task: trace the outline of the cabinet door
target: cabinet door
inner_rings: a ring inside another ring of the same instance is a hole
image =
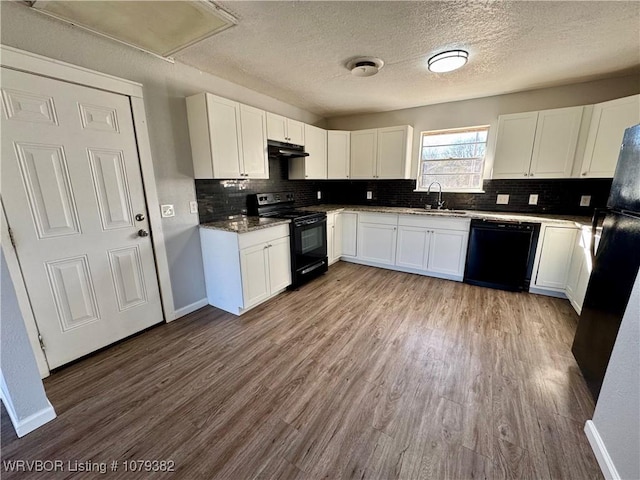
[[[240,164],[242,156],[242,151],[240,139],[239,103],[222,98],[207,94],[207,108],[213,168],[213,178],[225,179],[242,178]]]
[[[327,144],[327,161],[328,165],[327,178],[332,179],[345,179],[349,178],[350,164],[350,144],[351,132],[347,131],[328,131]]]
[[[613,178],[625,129],[636,124],[640,123],[640,95],[631,96],[599,104],[594,106],[581,172],[581,177]]]
[[[342,255],[346,256],[357,257],[358,252],[357,249],[357,231],[358,217],[357,213],[349,212],[341,212],[342,232]]]
[[[539,111],[529,177],[540,178],[569,178],[573,167],[574,159],[582,117],[583,106]]]
[[[288,142],[286,133],[287,129],[287,120],[285,117],[268,112],[266,113],[267,121],[267,139],[283,142]]]
[[[283,237],[269,242],[267,251],[269,272],[269,293],[272,294],[286,287],[291,284],[291,269],[290,246],[289,237]]]
[[[329,264],[333,263],[332,261],[335,254],[334,252],[335,240],[335,213],[327,213],[326,225],[327,235],[327,255]]]
[[[523,113],[499,116],[497,136],[494,158],[493,173],[492,179],[516,179],[528,177],[535,136],[538,112]]]
[[[305,166],[305,172],[304,177],[307,179],[327,179],[327,131],[317,127],[309,125],[304,125],[305,135],[305,151],[309,153],[309,156],[301,158]]]
[[[407,155],[407,145],[408,127],[402,125],[401,127],[379,128],[377,135],[377,151],[376,178],[385,179],[406,179],[407,165],[408,160]]]
[[[269,268],[267,252],[268,247],[267,244],[260,244],[255,246],[246,248],[240,251],[242,281],[243,297],[243,307],[247,309],[259,303],[270,295],[269,276]]]
[[[556,289],[564,291],[566,287],[574,246],[575,235],[577,230],[573,228],[553,227],[546,227],[544,233],[542,247],[535,282],[536,286]]]
[[[468,238],[468,232],[435,229],[437,230],[431,230],[431,236],[429,248],[429,253],[427,265],[427,270],[436,273],[458,276],[464,275],[464,267]]]
[[[264,111],[245,105],[240,104],[240,118],[243,159],[243,173],[250,178],[269,178],[266,136],[266,115]]]
[[[343,212],[339,212],[335,214],[334,223],[333,248],[333,262],[337,261],[342,256],[343,248]]]
[[[580,244],[580,234],[575,243],[573,250],[572,257],[567,276],[566,288],[565,292],[575,310],[580,314],[581,304],[579,307],[575,301],[578,283],[580,278],[581,272],[584,266],[584,257],[582,254],[582,248]]]
[[[351,132],[351,170],[350,174],[352,179],[373,179],[377,175],[376,170],[377,144],[377,129],[364,130]]]
[[[587,229],[583,229],[578,232],[571,260],[568,276],[566,290],[566,294],[577,313],[580,315],[592,267],[592,261],[590,251],[591,232]]]
[[[374,262],[381,264],[395,265],[395,261],[397,226],[389,225],[366,223],[360,222],[358,228],[358,235],[359,241],[358,246],[359,258],[363,260]]]
[[[306,145],[305,140],[305,136],[304,123],[290,119],[287,119],[287,142],[298,145]]]
[[[427,265],[429,241],[430,240],[429,231],[425,228],[420,227],[398,226],[396,258],[396,265],[398,266],[420,270],[425,270]]]

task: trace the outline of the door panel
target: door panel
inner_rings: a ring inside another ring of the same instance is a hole
[[[457,276],[462,276],[464,273],[464,262],[468,238],[468,233],[464,232],[443,230],[432,230],[430,248],[428,263],[428,271]]]
[[[291,284],[291,259],[290,242],[289,237],[285,237],[270,242],[268,250],[269,264],[270,294],[283,289]]]
[[[2,117],[2,198],[9,224],[16,240],[18,257],[38,327],[46,346],[45,352],[50,368],[55,368],[139,331],[163,320],[154,259],[150,236],[138,237],[138,230],[149,230],[146,207],[130,105],[128,97],[2,68],[2,94],[4,110]],[[143,214],[142,221],[135,220],[135,214]]]
[[[269,178],[267,153],[266,126],[266,115],[264,111],[241,104],[240,107],[241,131],[243,158],[243,170],[250,178]]]
[[[243,293],[243,307],[246,309],[258,304],[269,296],[269,287],[268,260],[266,256],[266,249],[268,248],[266,244],[259,244],[259,245],[243,249],[240,253],[241,257],[241,269]]]
[[[429,233],[427,228],[399,226],[398,233],[396,259],[396,265],[403,267],[411,268],[421,270],[425,270],[428,250],[428,237]]]
[[[389,225],[366,223],[359,223],[358,234],[359,241],[358,250],[359,258],[378,263],[391,265],[395,264],[396,239],[397,235],[396,233],[397,227]]]

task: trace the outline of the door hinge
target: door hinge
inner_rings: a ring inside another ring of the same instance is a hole
[[[12,229],[9,226],[8,230],[11,243],[14,249],[16,249],[16,244]]]
[[[40,346],[43,351],[45,351],[45,346],[42,335],[40,334],[38,334],[38,338]]]

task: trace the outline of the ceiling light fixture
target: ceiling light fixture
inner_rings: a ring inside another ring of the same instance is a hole
[[[430,71],[437,73],[443,73],[452,71],[462,67],[467,63],[468,56],[468,52],[463,50],[450,50],[432,56],[428,61],[428,67]]]
[[[350,60],[346,65],[346,66],[354,76],[363,77],[368,77],[377,74],[384,65],[383,60],[375,57],[360,57]]]

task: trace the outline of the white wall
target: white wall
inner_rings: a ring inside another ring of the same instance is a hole
[[[355,130],[408,124],[414,126],[414,136],[413,155],[415,159],[413,175],[415,179],[418,162],[420,132],[424,131],[485,125],[490,125],[488,144],[486,178],[490,172],[493,156],[493,144],[499,115],[539,110],[592,104],[640,93],[640,76],[636,75],[577,84],[481,98],[378,113],[333,117],[326,119],[327,128],[334,129]]]
[[[206,297],[197,225],[199,216],[189,213],[189,201],[196,200],[184,97],[204,90],[308,123],[317,124],[323,120],[314,114],[182,64],[172,64],[138,50],[84,31],[36,12],[21,4],[2,1],[0,5],[1,28],[0,40],[3,44],[142,83],[150,138],[160,202],[175,205],[176,217],[162,219],[176,311]],[[151,204],[149,208],[160,208]]]
[[[595,410],[593,422],[621,479],[640,479],[640,272],[639,272],[619,331]]]
[[[14,289],[6,263],[4,253],[0,251],[0,385],[3,401],[19,436],[23,435],[52,419],[55,414],[46,396],[33,352],[31,348]]]

